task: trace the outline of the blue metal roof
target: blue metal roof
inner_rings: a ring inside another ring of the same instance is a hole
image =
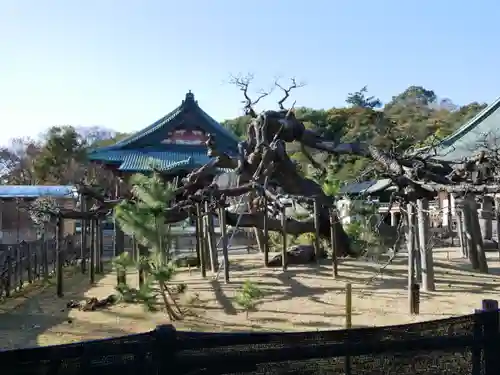
[[[473,155],[485,141],[488,142],[490,137],[497,148],[500,135],[500,97],[497,100],[476,115],[453,133],[441,141],[437,148],[437,159],[449,161],[457,161]]]
[[[28,185],[0,185],[0,199],[11,198],[29,198],[48,197],[61,198],[66,197],[70,198],[72,197],[76,197],[76,187],[63,185],[57,186]]]

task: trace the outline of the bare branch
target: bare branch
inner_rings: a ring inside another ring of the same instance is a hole
[[[297,82],[295,78],[291,78],[291,84],[288,88],[284,88],[283,86],[279,84],[278,80],[275,81],[275,86],[281,89],[284,93],[284,97],[279,101],[278,100],[278,104],[281,110],[285,110],[284,106],[283,105],[287,98],[289,97],[290,93],[293,89],[300,88],[305,86],[305,83],[302,82],[298,83]]]
[[[253,106],[257,104],[260,100],[268,96],[273,90],[265,91],[260,89],[258,93],[259,95],[257,99],[253,100],[249,97],[248,93],[248,89],[251,83],[254,78],[253,74],[248,73],[246,76],[231,76],[229,83],[234,85],[238,87],[243,93],[245,100],[243,101],[245,114],[255,118],[257,116],[255,110],[254,112]]]

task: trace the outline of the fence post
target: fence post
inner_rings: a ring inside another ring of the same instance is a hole
[[[16,280],[17,287],[16,285],[17,290],[21,290],[23,287],[23,263],[22,248],[20,244],[15,245],[16,253],[16,269],[17,281]]]
[[[156,365],[159,374],[166,374],[170,372],[177,366],[176,359],[176,353],[177,344],[176,346],[177,337],[175,327],[172,325],[161,325],[157,327],[153,333],[155,341],[155,346],[153,360]]]
[[[10,246],[7,251],[8,251],[6,260],[7,264],[7,279],[5,285],[5,293],[6,297],[10,297],[11,292],[12,288],[12,275],[13,277],[12,261],[13,257],[12,256],[12,251]]]
[[[39,254],[38,241],[37,243],[36,241],[32,243],[33,248],[34,246],[33,259],[33,263],[34,276],[33,274],[34,280],[38,280],[40,275],[39,261],[39,257],[38,252]]]
[[[481,309],[475,309],[476,317],[474,327],[474,337],[479,342],[473,346],[472,353],[472,374],[483,374],[488,375],[498,373],[500,362],[497,357],[499,332],[499,306],[497,300],[485,299],[482,303]],[[484,352],[484,373],[482,369],[481,352]]]
[[[482,300],[482,311],[488,313],[484,314],[483,325],[483,336],[486,341],[484,348],[484,355],[485,373],[486,375],[493,374],[498,374],[500,371],[500,361],[498,358],[498,350],[500,346],[499,339],[499,326],[500,322],[499,313],[499,304],[497,300],[487,299]]]
[[[26,268],[27,266],[28,281],[30,284],[33,283],[33,276],[32,272],[33,268],[32,259],[31,243],[27,243],[26,246],[26,253],[27,263]]]
[[[49,263],[48,244],[48,240],[47,242],[45,234],[42,238],[40,245],[41,247],[42,255],[43,273],[43,277],[46,282],[49,278]]]

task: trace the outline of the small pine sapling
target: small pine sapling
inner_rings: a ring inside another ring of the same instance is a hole
[[[235,302],[245,311],[247,320],[249,317],[249,311],[255,308],[256,302],[257,304],[258,299],[262,297],[262,292],[255,284],[248,280],[246,280],[241,288],[235,298]]]

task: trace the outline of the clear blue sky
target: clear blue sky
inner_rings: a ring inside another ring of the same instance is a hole
[[[309,84],[294,95],[298,106],[327,107],[342,105],[347,93],[368,85],[370,92],[386,101],[410,85],[422,85],[460,104],[476,100],[490,102],[500,95],[500,30],[499,26],[500,2],[487,0],[410,1],[262,0],[244,1],[214,0],[210,1],[88,0],[0,0],[0,142],[4,143],[12,136],[35,135],[51,125],[99,125],[127,132],[145,127],[177,106],[188,90],[192,90],[201,106],[218,121],[241,114],[240,93],[226,82],[230,73],[253,72],[257,78],[256,87],[269,85],[276,76],[295,76]],[[272,97],[264,106],[273,108],[277,101]]]

